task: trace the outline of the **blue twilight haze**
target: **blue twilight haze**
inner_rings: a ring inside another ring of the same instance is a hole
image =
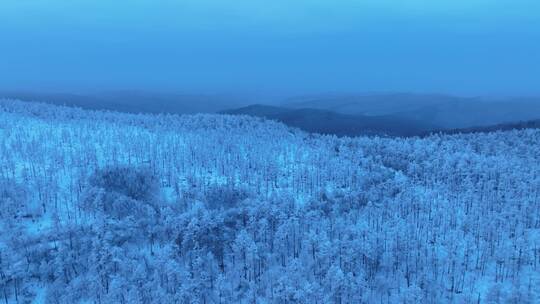
[[[204,0],[130,0],[107,1],[103,0],[2,0],[0,6],[0,89],[91,90],[130,88],[154,90],[175,90],[191,92],[233,92],[252,91],[292,93],[383,91],[410,91],[489,95],[539,95],[540,63],[540,2],[533,0],[457,0],[453,1],[327,0],[271,1],[249,0],[230,1]]]
[[[290,304],[540,304],[540,0],[184,0],[0,0],[0,304]]]

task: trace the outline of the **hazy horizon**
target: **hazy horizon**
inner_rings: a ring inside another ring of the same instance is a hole
[[[111,97],[120,98],[130,96],[134,96],[151,101],[153,99],[165,98],[169,101],[181,100],[183,96],[185,101],[195,97],[203,97],[212,98],[225,104],[230,101],[229,109],[236,106],[261,104],[266,105],[280,105],[297,100],[311,100],[339,98],[349,98],[358,99],[364,97],[371,97],[384,99],[393,96],[403,96],[423,98],[431,97],[435,100],[442,98],[453,98],[461,100],[474,100],[486,102],[508,101],[526,99],[540,103],[540,93],[527,95],[499,94],[486,95],[478,94],[456,94],[432,91],[329,91],[310,91],[278,92],[255,90],[257,89],[240,91],[226,90],[221,91],[201,90],[155,89],[123,88],[95,89],[74,89],[70,90],[52,89],[43,89],[39,90],[22,88],[18,89],[5,89],[0,87],[0,98],[12,98],[30,101],[52,101],[55,96],[64,99],[70,96],[82,98],[99,99],[109,102]],[[35,98],[31,99],[25,98],[26,96]]]
[[[540,92],[537,82],[540,77],[540,3],[530,0],[492,2],[483,0],[428,3],[417,0],[396,3],[392,1],[299,1],[292,3],[280,0],[269,3],[254,1],[236,1],[232,4],[215,1],[98,1],[80,0],[67,3],[59,0],[43,1],[25,1],[5,0],[0,5],[0,34],[3,40],[0,61],[0,90],[22,90],[77,93],[122,90],[200,94],[252,94],[283,96],[335,93],[388,92],[436,93],[463,96],[538,96]]]

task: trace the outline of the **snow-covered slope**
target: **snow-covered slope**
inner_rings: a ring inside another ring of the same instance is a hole
[[[371,137],[347,138],[311,135],[274,122],[240,116],[216,115],[137,115],[83,110],[2,99],[0,103],[0,296],[7,302],[44,301],[52,303],[480,303],[533,303],[540,298],[540,135],[539,129],[462,135],[437,135],[425,138],[396,139]]]

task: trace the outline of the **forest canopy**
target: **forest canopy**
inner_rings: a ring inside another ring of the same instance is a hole
[[[448,135],[436,134],[423,138],[338,137],[309,134],[271,121],[244,116],[214,115],[138,115],[96,111],[1,99],[0,108],[0,302],[11,303],[329,303],[536,303],[540,295],[540,129]]]

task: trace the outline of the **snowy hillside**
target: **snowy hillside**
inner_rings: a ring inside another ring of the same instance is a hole
[[[92,111],[0,99],[0,295],[0,303],[416,303],[539,303],[540,295],[540,129],[461,135],[436,135],[425,138],[341,138],[308,134],[277,123],[245,116],[211,115],[139,115]]]

